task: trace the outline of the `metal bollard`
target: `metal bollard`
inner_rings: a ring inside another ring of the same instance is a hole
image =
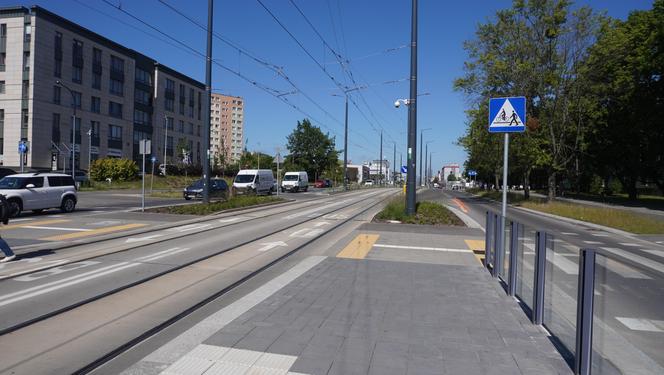
[[[493,266],[492,273],[494,277],[500,277],[500,270],[502,269],[504,260],[504,240],[503,221],[506,219],[500,215],[496,215],[495,238],[495,244],[494,261]]]
[[[542,231],[538,231],[536,237],[535,271],[533,294],[533,311],[532,320],[534,324],[541,325],[543,322],[545,276],[546,264],[546,247],[548,234]]]
[[[516,294],[516,288],[518,269],[518,258],[519,238],[523,232],[523,225],[516,222],[512,222],[511,225],[510,253],[509,266],[508,289],[508,295],[513,296]]]
[[[595,250],[591,249],[581,249],[580,253],[579,262],[578,292],[577,301],[576,343],[575,360],[575,374],[584,375],[589,375],[591,371],[592,351],[593,319],[594,299],[595,260],[596,256]]]
[[[486,215],[485,238],[485,250],[484,265],[487,269],[491,263],[490,261],[492,244],[491,242],[493,237],[493,213],[487,210]]]

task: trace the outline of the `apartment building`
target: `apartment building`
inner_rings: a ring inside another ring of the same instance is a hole
[[[215,156],[224,155],[228,161],[236,162],[240,159],[244,145],[243,137],[244,131],[244,100],[240,97],[217,94],[212,94],[212,100],[210,114],[211,133],[210,138],[211,150]]]
[[[0,164],[16,168],[20,163],[18,145],[21,141],[29,143],[29,151],[23,155],[23,163],[27,168],[60,170],[64,168],[71,169],[71,150],[74,149],[76,168],[87,169],[91,160],[108,157],[141,160],[138,143],[142,139],[152,139],[152,155],[163,163],[165,153],[169,164],[182,159],[181,150],[176,150],[177,145],[184,145],[191,162],[200,164],[204,158],[203,143],[204,84],[174,70],[140,53],[125,47],[42,8],[35,6],[0,8]]]

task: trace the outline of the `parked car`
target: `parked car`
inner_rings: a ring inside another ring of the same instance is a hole
[[[221,179],[210,179],[209,192],[209,197],[223,198],[226,199],[228,195],[228,185],[225,180]],[[183,196],[185,200],[190,200],[193,198],[197,199],[202,198],[203,186],[203,179],[200,179],[183,189]]]
[[[365,186],[372,186],[373,184],[373,180],[366,180],[364,183]]]
[[[324,179],[325,187],[332,187],[332,181],[328,179]]]
[[[17,172],[12,169],[8,168],[0,168],[0,178],[2,178],[6,176],[16,174]]]
[[[233,184],[233,188],[236,194],[245,194],[249,193],[258,194],[265,193],[269,195],[275,190],[274,184],[275,180],[271,170],[254,170],[240,170],[236,176]]]
[[[325,181],[319,179],[314,182],[314,187],[317,188],[324,188],[325,186]]]
[[[296,192],[302,190],[306,192],[308,189],[308,176],[307,172],[301,171],[297,172],[286,172],[286,173],[281,184],[281,191],[283,192],[287,190],[289,191]]]
[[[76,170],[75,173],[75,182],[79,182],[79,183],[88,181],[89,180],[87,171],[83,170]],[[65,170],[64,174],[71,176],[71,171],[69,170]],[[51,171],[38,171],[38,173],[51,173]]]
[[[59,208],[65,213],[73,212],[77,203],[77,194],[74,181],[70,175],[55,173],[35,173],[14,174],[0,179],[0,193],[6,197],[11,208],[11,216],[15,217],[25,210],[31,210],[36,213],[43,211],[44,209]]]

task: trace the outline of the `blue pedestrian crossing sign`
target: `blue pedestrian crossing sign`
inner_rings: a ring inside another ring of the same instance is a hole
[[[401,173],[407,173],[407,166],[401,166]]]
[[[504,98],[491,98],[489,105],[489,132],[494,133],[521,132],[525,132],[526,114],[526,101],[525,97],[508,97]]]

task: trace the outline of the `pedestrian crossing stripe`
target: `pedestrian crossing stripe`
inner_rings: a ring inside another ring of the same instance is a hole
[[[526,114],[524,97],[513,97],[511,98],[494,98],[490,99],[489,118],[489,132],[521,132],[525,131],[525,121]]]

